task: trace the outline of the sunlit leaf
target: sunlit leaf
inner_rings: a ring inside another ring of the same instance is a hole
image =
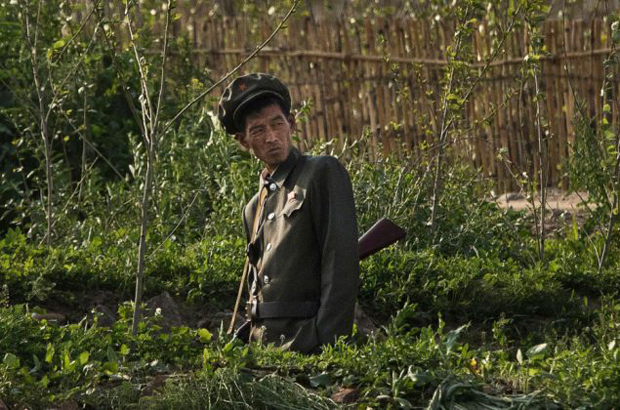
[[[85,351],[79,355],[79,361],[81,365],[85,365],[88,362],[89,358],[89,352]]]
[[[534,346],[527,350],[526,354],[528,358],[532,358],[541,355],[545,352],[547,347],[547,343],[543,343]]]
[[[213,334],[206,329],[202,328],[198,330],[198,334],[201,342],[205,343],[211,341]]]

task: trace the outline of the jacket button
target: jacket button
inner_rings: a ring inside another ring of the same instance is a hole
[[[270,280],[270,277],[266,275],[265,275],[263,279],[263,280],[265,284],[269,284]]]
[[[277,187],[278,186],[274,183],[271,183],[269,186],[269,190],[271,191],[275,191]]]
[[[275,216],[275,213],[272,212],[268,214],[267,218],[268,220],[272,220]]]
[[[272,247],[271,243],[268,243],[266,246],[265,250],[266,252],[270,251]]]

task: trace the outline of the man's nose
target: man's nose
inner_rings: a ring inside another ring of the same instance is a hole
[[[267,126],[265,138],[266,142],[272,142],[276,140],[277,139],[276,134],[272,128]]]

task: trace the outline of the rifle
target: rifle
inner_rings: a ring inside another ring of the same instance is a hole
[[[359,257],[360,261],[394,243],[403,237],[406,233],[402,228],[386,218],[383,218],[378,221],[358,239]],[[234,310],[227,334],[233,333],[235,319],[237,314],[245,280],[249,265],[249,260],[246,258],[245,264]]]
[[[359,253],[359,257],[360,261],[401,239],[405,235],[405,231],[387,218],[383,218],[378,221],[365,233],[358,239]]]

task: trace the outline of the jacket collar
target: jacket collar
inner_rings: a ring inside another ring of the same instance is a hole
[[[266,185],[273,183],[275,183],[279,191],[282,187],[282,186],[293,169],[301,156],[301,154],[297,148],[292,147],[286,160],[278,166],[272,175],[268,174],[265,168],[261,173],[260,182],[260,187],[261,189]]]

